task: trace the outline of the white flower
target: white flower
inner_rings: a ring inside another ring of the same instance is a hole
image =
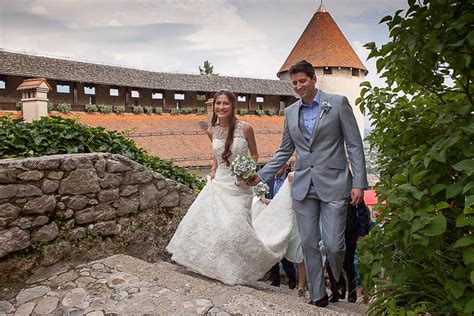
[[[232,161],[231,166],[231,173],[236,176],[238,181],[250,179],[255,173],[256,169],[256,163],[251,157],[244,155],[237,155],[235,159]]]
[[[325,113],[330,111],[332,107],[328,99],[325,99],[321,104],[321,112],[319,118],[321,119]]]
[[[261,182],[257,184],[254,189],[254,192],[257,197],[261,197],[265,195],[269,192],[269,186],[265,183]]]

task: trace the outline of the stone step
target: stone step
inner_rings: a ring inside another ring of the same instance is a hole
[[[276,294],[284,296],[285,300],[293,301],[296,304],[306,304],[309,300],[309,294],[307,291],[304,298],[298,296],[297,290],[290,290],[287,285],[282,285],[279,287],[275,287],[263,282],[259,282],[254,288],[258,290]],[[336,303],[331,303],[326,309],[340,312],[345,315],[365,315],[367,312],[367,307],[360,299],[356,304],[345,301],[340,301]],[[187,270],[183,267],[169,262],[159,262],[158,264],[166,269],[170,269],[179,273],[214,282],[217,282]]]
[[[308,305],[304,299],[297,296],[297,291],[293,291],[284,286],[277,288],[262,282],[253,287],[245,286],[228,286],[214,280],[206,278],[188,271],[180,266],[165,262],[150,263],[125,255],[115,255],[104,259],[76,266],[48,275],[34,276],[30,281],[29,287],[22,290],[13,298],[0,302],[0,315],[35,315],[40,314],[63,315],[87,315],[91,316],[111,314],[123,315],[138,314],[180,315],[195,314],[223,315],[238,314],[280,314],[303,315],[365,315],[366,307],[362,304],[354,304],[343,302],[330,304],[326,309]]]

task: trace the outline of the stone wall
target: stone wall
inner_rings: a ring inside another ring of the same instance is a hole
[[[179,221],[195,198],[195,192],[188,188],[120,155],[94,153],[94,154],[59,155],[22,159],[8,159],[0,160],[0,280],[24,279],[32,269],[39,266],[45,267],[59,262],[92,260],[119,252],[127,253],[149,261],[154,261],[164,257],[164,249],[175,230]]]

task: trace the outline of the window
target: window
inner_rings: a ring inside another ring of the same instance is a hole
[[[57,93],[62,93],[69,94],[70,92],[70,85],[66,84],[57,84],[56,87]]]
[[[256,102],[259,103],[263,103],[264,101],[264,97],[262,96],[257,96],[256,98]]]
[[[238,95],[237,99],[239,103],[240,102],[246,102],[246,96],[244,95]]]
[[[185,94],[183,93],[175,93],[174,95],[174,99],[177,100],[185,100]]]
[[[115,97],[119,96],[119,89],[117,88],[110,88],[109,92],[110,96],[115,96]]]
[[[95,86],[84,86],[84,93],[87,95],[95,95]]]
[[[207,97],[205,93],[197,93],[197,100],[202,101],[206,101],[207,99]]]
[[[152,92],[152,99],[157,100],[162,100],[163,98],[163,93],[159,92]]]
[[[354,69],[353,67],[352,72],[352,76],[359,76],[359,69]]]
[[[324,74],[332,74],[332,68],[330,67],[325,67],[323,71]]]
[[[6,89],[6,81],[4,79],[0,79],[0,89]]]
[[[135,90],[132,90],[131,93],[131,97],[134,98],[139,98],[140,96],[139,91]]]

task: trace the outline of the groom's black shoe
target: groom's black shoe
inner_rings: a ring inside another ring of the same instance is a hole
[[[325,296],[318,300],[314,301],[311,300],[308,304],[314,305],[320,307],[324,307],[328,306],[329,302],[328,296],[326,294]]]

